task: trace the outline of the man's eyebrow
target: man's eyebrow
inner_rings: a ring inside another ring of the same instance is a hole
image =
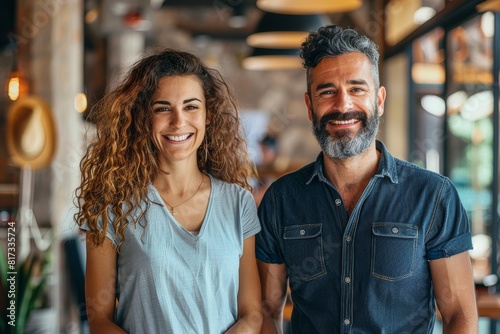
[[[348,84],[359,85],[368,85],[368,82],[366,80],[362,79],[351,79],[353,80],[348,80],[347,82]]]
[[[315,90],[317,91],[325,88],[333,88],[336,86],[332,83],[328,82],[329,83],[323,83],[318,85]]]
[[[346,84],[353,85],[360,85],[367,86],[368,84],[368,82],[366,80],[362,79],[353,79],[346,81]],[[337,86],[330,82],[326,82],[328,83],[323,83],[318,85],[315,90],[318,91],[327,88],[334,88]]]

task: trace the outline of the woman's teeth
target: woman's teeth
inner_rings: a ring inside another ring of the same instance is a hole
[[[189,136],[189,134],[185,134],[187,135],[177,136],[166,136],[167,139],[172,141],[176,141],[178,142],[186,140]]]

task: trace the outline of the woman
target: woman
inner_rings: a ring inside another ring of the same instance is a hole
[[[260,286],[255,257],[254,236],[260,229],[254,202],[247,181],[251,173],[245,142],[240,133],[237,109],[226,84],[218,72],[208,68],[195,56],[189,53],[168,49],[140,60],[131,70],[121,85],[107,95],[95,111],[97,135],[89,147],[81,163],[82,181],[77,193],[79,211],[75,220],[87,236],[86,297],[89,322],[92,333],[258,333],[260,329]]]

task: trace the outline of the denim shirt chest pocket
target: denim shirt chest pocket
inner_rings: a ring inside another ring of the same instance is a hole
[[[323,250],[322,231],[322,223],[316,224],[294,225],[285,227],[283,237],[284,241],[285,255],[288,263],[289,275],[297,279],[308,281],[313,279],[326,273]]]
[[[371,275],[378,278],[389,281],[396,281],[411,276],[415,268],[415,263],[417,251],[418,230],[417,226],[405,224],[404,223],[373,223],[372,228],[372,246],[371,269]]]

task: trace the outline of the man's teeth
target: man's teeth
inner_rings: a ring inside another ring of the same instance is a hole
[[[189,134],[185,134],[187,135],[177,136],[167,136],[166,135],[167,139],[174,141],[182,141],[186,140],[189,136]]]
[[[357,122],[359,120],[355,119],[350,119],[352,120],[333,120],[329,122],[335,125],[342,125],[353,124]]]

